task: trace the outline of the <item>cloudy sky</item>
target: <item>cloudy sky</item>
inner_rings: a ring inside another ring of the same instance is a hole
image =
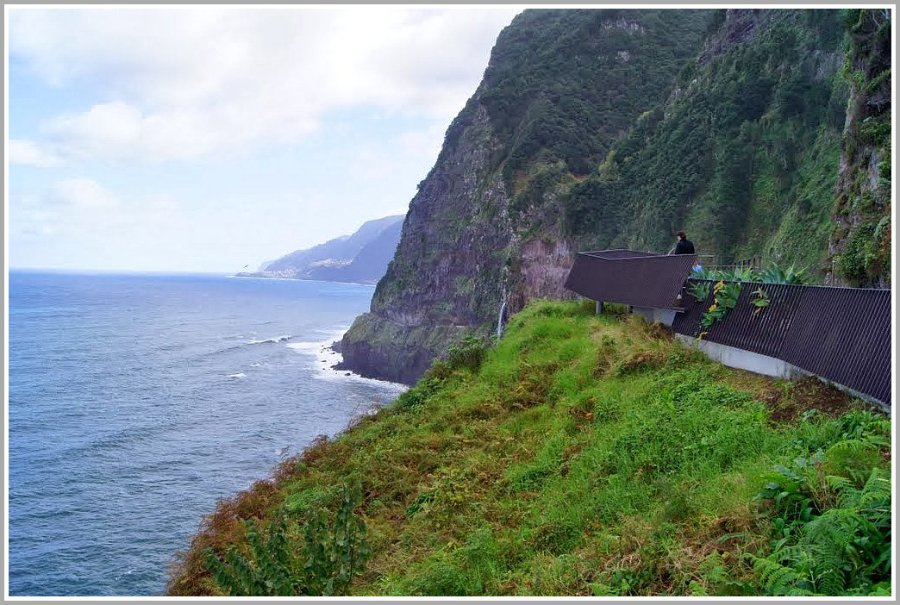
[[[363,221],[405,212],[417,186],[434,163],[446,128],[480,81],[496,36],[520,9],[514,7],[419,9],[377,6],[336,8],[198,8],[8,9],[9,132],[7,141],[10,267],[16,268],[233,272],[355,230]]]

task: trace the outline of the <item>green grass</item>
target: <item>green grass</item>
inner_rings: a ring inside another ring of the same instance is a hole
[[[774,469],[791,467],[801,458],[812,469],[805,493],[818,515],[841,505],[841,499],[825,497],[826,475],[858,483],[875,469],[889,469],[889,421],[847,399],[834,414],[836,394],[824,386],[781,382],[726,369],[672,340],[665,332],[627,315],[594,316],[585,304],[538,302],[511,318],[504,336],[480,361],[438,364],[414,389],[370,418],[364,418],[332,442],[317,444],[300,458],[284,464],[269,483],[221,506],[207,521],[169,583],[171,594],[222,594],[199,555],[207,546],[220,553],[233,543],[253,561],[240,518],[281,519],[283,512],[300,523],[309,510],[339,508],[342,484],[359,479],[365,496],[355,513],[365,520],[371,559],[347,589],[353,595],[635,595],[775,594],[806,585],[772,582],[770,559],[802,576],[778,550],[786,522],[797,545],[808,544],[802,519],[786,518],[770,498],[756,497],[771,487]],[[859,594],[886,589],[877,562],[854,561],[855,570],[868,570],[865,581],[828,585]],[[819,398],[828,397],[830,414],[812,412]],[[847,441],[866,441],[866,447],[837,447]]]

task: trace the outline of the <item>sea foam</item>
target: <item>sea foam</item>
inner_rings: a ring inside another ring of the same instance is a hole
[[[408,389],[406,385],[364,377],[346,370],[339,370],[334,367],[343,360],[342,354],[334,350],[331,345],[340,340],[350,326],[345,326],[331,330],[319,330],[319,333],[330,336],[322,341],[302,341],[287,343],[288,347],[302,354],[309,355],[314,358],[313,377],[320,380],[333,381],[346,381],[363,383],[386,387],[398,394]]]

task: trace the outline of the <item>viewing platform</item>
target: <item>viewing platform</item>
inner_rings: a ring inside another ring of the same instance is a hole
[[[602,309],[602,303],[607,302],[629,305],[633,311],[645,317],[649,321],[662,323],[671,327],[676,314],[684,311],[684,286],[697,262],[697,255],[666,255],[622,249],[614,249],[579,253],[565,283],[566,289],[598,302],[598,311]]]
[[[875,402],[890,411],[892,394],[891,310],[892,294],[890,289],[867,289],[755,282],[740,282],[736,299],[724,317],[704,326],[704,315],[719,303],[711,281],[691,278],[697,255],[664,255],[620,249],[579,253],[565,283],[566,289],[597,302],[598,312],[602,312],[604,302],[625,304],[649,322],[657,322],[670,327],[679,339],[702,350],[710,357],[728,366],[786,379],[798,375],[815,375],[859,397]],[[709,283],[702,300],[694,296],[700,290],[688,286]],[[765,297],[765,306],[756,304],[761,296]]]

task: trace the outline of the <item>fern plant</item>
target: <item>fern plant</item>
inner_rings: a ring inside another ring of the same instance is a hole
[[[342,500],[333,524],[329,524],[327,512],[319,508],[309,511],[302,527],[290,521],[283,512],[261,532],[258,521],[247,522],[247,536],[246,553],[232,545],[221,560],[211,548],[205,552],[208,567],[217,585],[228,595],[267,596],[326,595],[345,594],[354,576],[361,571],[370,553],[366,540],[366,526],[364,520],[353,513],[362,501],[359,483],[344,486]]]
[[[703,303],[708,299],[711,288],[711,283],[707,281],[696,281],[691,283],[688,289],[689,294],[693,296],[697,302]]]
[[[823,452],[795,461],[796,470],[776,466],[774,478],[757,497],[770,503],[773,516],[773,549],[768,556],[747,555],[763,588],[768,594],[786,596],[883,594],[890,591],[891,547],[891,489],[888,473],[879,467],[871,468],[864,478],[854,460],[865,460],[874,447],[867,434],[855,439],[845,439]],[[822,476],[825,468],[841,473]]]

